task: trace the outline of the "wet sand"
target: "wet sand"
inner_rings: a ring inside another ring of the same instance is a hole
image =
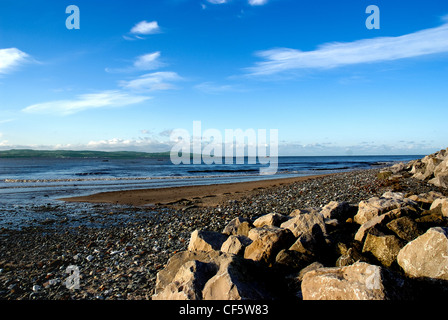
[[[221,184],[190,186],[132,190],[105,192],[86,196],[57,199],[62,201],[71,202],[107,203],[138,206],[167,206],[175,208],[179,208],[187,206],[212,207],[223,204],[230,200],[235,200],[252,195],[261,190],[302,181],[328,176],[328,174],[324,175],[317,175],[277,179]]]

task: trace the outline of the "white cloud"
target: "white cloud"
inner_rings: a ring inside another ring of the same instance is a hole
[[[106,68],[105,71],[111,73],[125,73],[144,70],[153,70],[165,66],[165,63],[161,62],[160,59],[161,54],[159,50],[155,52],[149,53],[136,57],[132,63],[132,66],[121,68]]]
[[[262,5],[266,4],[269,1],[267,0],[249,0],[249,2],[248,0],[249,4],[253,6]]]
[[[134,67],[140,70],[150,70],[155,69],[160,67],[164,64],[163,63],[159,61],[160,55],[160,50],[156,52],[150,53],[142,55],[138,57],[137,58],[134,63]]]
[[[409,58],[432,54],[448,52],[448,22],[439,27],[427,29],[397,37],[382,37],[370,39],[366,39],[345,43],[328,43],[321,46],[316,50],[306,52],[294,49],[286,48],[277,48],[258,52],[257,55],[265,60],[259,62],[253,67],[247,69],[251,75],[269,75],[290,70],[307,69],[328,69],[342,66],[366,63],[371,63]]]
[[[142,91],[149,91],[164,90],[173,89],[176,87],[168,81],[178,81],[184,79],[174,72],[155,72],[143,75],[136,79],[128,81],[121,81],[120,86],[127,89]]]
[[[158,21],[147,22],[146,20],[138,23],[131,29],[130,33],[133,34],[139,34],[146,35],[151,34],[160,33],[160,28],[157,22]]]
[[[150,97],[144,96],[134,95],[116,90],[109,90],[91,94],[83,94],[72,100],[60,100],[47,102],[31,105],[23,109],[22,111],[27,113],[67,115],[90,109],[96,109],[108,107],[120,107],[138,103],[150,99]]]
[[[10,71],[21,64],[25,63],[25,62],[29,61],[30,56],[24,52],[16,48],[9,48],[5,49],[0,49],[0,74],[8,73]]]
[[[227,0],[207,0],[207,2],[214,4],[223,4],[227,2]]]

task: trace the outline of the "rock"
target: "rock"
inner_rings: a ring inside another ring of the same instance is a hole
[[[176,254],[170,258],[166,267],[157,274],[155,293],[152,298],[156,300],[175,299],[233,300],[250,299],[272,299],[272,293],[276,291],[267,289],[265,284],[270,284],[270,278],[264,274],[265,270],[251,261],[238,256],[217,251],[184,251]],[[263,278],[267,281],[258,281]]]
[[[327,253],[327,244],[325,240],[325,237],[322,232],[320,227],[316,224],[312,231],[301,233],[292,246],[288,249],[290,250],[299,252],[315,258],[322,257]]]
[[[294,235],[296,237],[304,233],[310,233],[316,226],[320,228],[323,234],[326,234],[326,229],[325,222],[323,216],[319,213],[311,213],[309,214],[303,214],[297,215],[291,219],[281,224],[281,228],[289,229]]]
[[[253,224],[256,228],[260,228],[264,226],[264,225],[273,226],[279,227],[282,223],[290,218],[290,217],[285,216],[277,213],[269,213],[271,214],[264,215],[260,217],[253,222]]]
[[[223,234],[217,232],[209,231],[196,230],[191,234],[190,241],[188,247],[188,251],[205,251],[220,250],[223,243],[227,240],[227,236]]]
[[[272,226],[263,226],[265,227],[251,229],[248,236],[253,241],[250,245],[246,247],[244,254],[244,258],[256,261],[263,261],[267,263],[272,263],[281,249],[288,248],[292,244],[295,239],[291,231],[290,230]]]
[[[293,217],[304,214],[310,214],[310,213],[314,214],[319,213],[321,209],[316,207],[308,207],[310,208],[300,209],[296,209],[292,211],[289,215],[291,217]]]
[[[404,281],[396,275],[391,273],[381,267],[363,262],[358,262],[350,266],[335,268],[322,268],[308,272],[304,275],[301,287],[304,300],[379,300],[398,299],[403,298],[403,291]]]
[[[212,263],[219,258],[220,252],[218,251],[181,251],[171,256],[166,265],[165,268],[158,272],[156,278],[155,290],[155,294],[158,294],[164,290],[169,284],[173,282],[176,275],[180,268],[187,262],[196,260],[205,263]]]
[[[353,264],[357,262],[358,261],[364,261],[365,259],[355,248],[349,247],[346,252],[342,253],[336,261],[335,266],[338,267],[348,266]]]
[[[417,211],[412,207],[406,206],[408,207],[403,207],[395,209],[378,216],[376,216],[361,225],[355,235],[354,239],[357,241],[362,242],[370,229],[376,227],[385,225],[391,221],[395,219],[399,218],[403,216],[413,215],[417,216]]]
[[[329,219],[345,220],[348,218],[348,214],[350,211],[350,206],[348,202],[342,201],[331,201],[326,205],[322,208],[321,213],[324,218]]]
[[[397,237],[393,235],[387,235],[376,233],[371,230],[367,235],[364,244],[363,248],[363,252],[369,252],[373,254],[384,266],[389,267],[396,261],[396,258],[400,250],[404,247],[405,243]]]
[[[202,290],[206,282],[217,272],[215,263],[205,263],[195,260],[192,261],[188,261],[181,266],[174,277],[171,283],[170,283],[160,292],[152,296],[152,300],[202,300]]]
[[[279,266],[289,270],[300,270],[304,268],[308,265],[313,262],[310,256],[293,250],[282,249],[277,255],[275,260],[275,264],[278,268]]]
[[[401,217],[391,221],[386,226],[392,231],[400,238],[408,242],[413,240],[419,236],[423,233],[420,229],[418,225],[414,220],[409,217],[405,216],[406,217]]]
[[[272,293],[264,287],[264,283],[269,282],[269,280],[265,281],[259,281],[264,277],[260,275],[260,271],[253,261],[244,259],[234,255],[221,256],[218,262],[220,268],[215,275],[207,281],[202,292],[203,300],[255,300],[272,299]]]
[[[425,233],[409,243],[403,248],[399,252],[397,259],[398,264],[402,267],[406,274],[412,277],[419,277],[448,280],[448,228],[434,227],[436,228],[431,228]]]
[[[387,170],[385,171],[381,171],[381,172],[377,174],[377,178],[381,180],[386,180],[390,178],[393,174],[391,171],[387,171]]]
[[[230,253],[238,255],[240,254],[244,254],[244,251],[246,247],[252,243],[251,239],[245,236],[241,235],[230,235],[227,240],[222,244],[221,249],[222,252]]]
[[[303,276],[304,278],[305,274],[311,271],[317,270],[321,268],[324,268],[324,265],[321,263],[317,261],[316,261],[301,269],[298,275],[298,279],[299,281],[303,281]]]
[[[433,210],[439,207],[441,212],[444,217],[448,217],[448,198],[437,198],[439,199],[435,199],[430,208],[430,210]]]
[[[428,183],[432,184],[439,187],[448,188],[448,149],[444,149],[437,152],[433,154],[425,156],[425,157],[413,163],[412,168],[410,172],[413,174],[413,178],[428,181]]]
[[[232,219],[228,224],[227,224],[222,232],[223,233],[229,235],[243,235],[247,236],[249,231],[253,226],[251,222],[247,219],[239,217]]]
[[[405,198],[402,193],[386,192],[380,198],[376,197],[371,198],[365,201],[361,201],[359,204],[358,213],[354,216],[354,221],[359,224],[363,224],[372,218],[394,209],[407,206],[416,207],[418,206],[416,202],[408,198]]]

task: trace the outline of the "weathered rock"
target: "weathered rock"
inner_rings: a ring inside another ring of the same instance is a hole
[[[267,288],[265,284],[269,283],[269,279],[266,281],[259,281],[267,277],[264,270],[258,266],[254,262],[232,254],[223,253],[218,251],[184,251],[176,254],[170,258],[166,267],[157,274],[155,295],[152,297],[157,300],[168,299],[203,299],[210,300],[214,299],[225,300],[254,299],[272,299],[274,291]]]
[[[281,228],[289,229],[294,235],[296,237],[304,233],[309,233],[317,226],[320,228],[323,234],[326,234],[326,229],[325,222],[323,216],[319,213],[311,213],[309,214],[303,214],[297,215],[291,219],[281,224]]]
[[[363,261],[365,260],[363,256],[354,248],[350,247],[344,252],[339,257],[336,261],[335,266],[338,267],[342,267],[351,265],[357,262],[358,261]]]
[[[362,224],[375,217],[384,213],[400,207],[409,206],[415,207],[419,205],[414,201],[408,198],[405,198],[403,193],[386,192],[380,198],[376,197],[371,198],[365,201],[361,201],[359,204],[358,213],[354,216],[354,221],[359,224]]]
[[[288,269],[293,270],[300,270],[308,265],[313,262],[311,256],[301,253],[297,251],[282,249],[277,255],[275,261],[275,265]]]
[[[370,229],[380,226],[385,226],[391,221],[399,218],[404,216],[413,215],[417,215],[417,211],[412,207],[407,206],[405,207],[397,208],[378,216],[376,216],[364,223],[360,226],[354,238],[357,241],[362,242]]]
[[[350,211],[350,206],[348,202],[342,201],[331,201],[326,205],[322,208],[321,213],[323,217],[327,219],[331,219],[346,220]]]
[[[247,236],[249,231],[253,226],[251,222],[247,219],[239,217],[237,217],[230,221],[225,227],[222,232],[223,233],[229,235],[243,235]]]
[[[271,214],[264,215],[260,217],[253,222],[254,227],[259,228],[263,227],[264,225],[273,226],[279,227],[285,221],[290,219],[290,217],[286,216],[276,213],[269,213]]]
[[[252,243],[251,239],[245,236],[241,235],[230,235],[227,240],[222,244],[221,249],[222,252],[230,253],[238,255],[240,254],[244,254],[244,251],[246,247]]]
[[[448,149],[444,149],[437,152],[433,154],[428,155],[421,159],[413,163],[412,168],[410,172],[413,173],[413,177],[420,180],[425,180],[429,183],[439,187],[448,188]]]
[[[309,256],[318,258],[324,256],[327,252],[327,244],[325,240],[324,234],[322,233],[321,228],[316,224],[313,229],[310,231],[305,232],[299,235],[299,236],[289,249],[289,250],[296,251]]]
[[[294,217],[299,215],[308,214],[314,214],[319,213],[321,209],[317,207],[310,207],[308,208],[300,209],[296,209],[292,211],[289,215],[290,217]]]
[[[229,255],[220,258],[219,265],[219,269],[215,275],[207,281],[202,292],[203,300],[255,300],[272,299],[273,297],[271,292],[264,287],[264,282],[259,279],[264,277],[259,275],[259,271],[253,261],[244,259],[234,255]]]
[[[404,282],[400,278],[381,267],[362,262],[358,262],[350,266],[335,268],[322,268],[308,272],[304,275],[301,287],[304,300],[378,300],[399,299],[403,297],[400,293],[403,289]]]
[[[212,263],[206,263],[195,260],[184,262],[183,264],[179,269],[171,282],[156,294],[152,296],[152,300],[202,300],[202,290],[206,282],[210,278],[216,273],[217,266]]]
[[[180,268],[186,263],[190,261],[199,261],[205,263],[213,263],[220,255],[220,251],[182,251],[173,255],[168,261],[165,268],[158,272],[156,277],[155,294],[161,293],[169,284],[173,282]]]
[[[196,230],[191,234],[190,241],[188,247],[188,251],[205,251],[220,250],[223,243],[227,240],[227,236],[223,234],[216,232],[210,231]]]
[[[389,222],[386,226],[392,231],[400,238],[408,242],[413,240],[419,236],[423,233],[420,229],[417,223],[409,217],[405,216],[396,219]]]
[[[395,262],[398,254],[400,250],[404,247],[405,243],[394,235],[387,235],[375,233],[371,230],[367,235],[364,244],[363,248],[363,252],[369,252],[373,254],[384,266],[389,267]]]
[[[301,269],[298,275],[298,279],[299,281],[303,281],[303,276],[304,278],[305,274],[311,271],[317,270],[321,268],[324,268],[324,265],[321,263],[317,261],[316,261]]]
[[[430,229],[425,233],[409,243],[403,248],[400,251],[397,258],[398,263],[409,276],[414,277],[421,277],[448,280],[448,228],[435,227]]]
[[[257,228],[251,229],[248,236],[253,241],[250,245],[246,247],[244,254],[244,258],[256,261],[263,261],[267,263],[272,263],[280,250],[289,247],[295,239],[291,231],[290,230],[272,226],[264,226],[261,228]]]
[[[439,199],[435,199],[430,208],[430,210],[437,209],[435,208],[440,208],[440,210],[442,214],[444,217],[448,217],[448,198],[437,198]]]

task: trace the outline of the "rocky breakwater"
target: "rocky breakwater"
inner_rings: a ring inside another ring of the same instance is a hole
[[[266,214],[252,220],[236,217],[221,232],[202,230],[196,230],[191,235],[187,250],[174,254],[163,269],[157,275],[154,300],[212,300],[267,299],[312,300],[331,299],[354,300],[383,300],[394,299],[401,300],[448,297],[448,193],[443,190],[417,194],[387,191],[381,197],[373,197],[354,204],[341,201],[332,201],[323,207],[296,209],[286,215],[275,213]]]
[[[426,156],[421,159],[414,160],[407,163],[398,163],[388,168],[383,169],[380,174],[380,177],[391,179],[399,178],[404,175],[426,182],[437,187],[448,188],[448,148]]]

